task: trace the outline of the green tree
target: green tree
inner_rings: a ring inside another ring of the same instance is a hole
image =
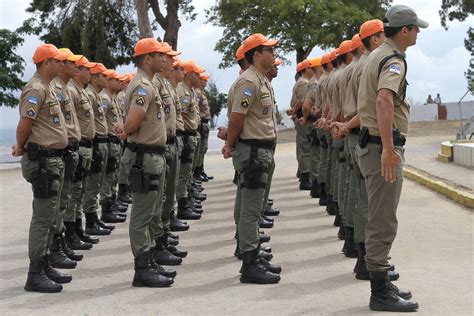
[[[207,86],[206,85],[205,93],[208,99],[208,103],[210,108],[211,116],[211,124],[213,128],[215,126],[214,119],[218,117],[222,109],[226,106],[227,98],[227,94],[219,92],[216,84],[214,81],[210,80]]]
[[[234,53],[246,36],[258,32],[280,41],[279,50],[284,54],[296,51],[296,61],[299,62],[308,57],[315,46],[325,49],[337,46],[343,39],[349,39],[358,32],[360,25],[367,19],[382,18],[392,0],[367,1],[363,0],[334,0],[330,1],[322,0],[263,0],[259,1],[247,0],[220,0],[206,12],[207,21],[214,25],[224,27],[223,37],[217,43],[215,49],[224,55],[223,60],[219,67],[224,68],[231,66],[234,62]]]
[[[447,31],[448,27],[448,21],[458,20],[459,21],[463,21],[467,18],[474,13],[474,1],[470,0],[442,0],[441,9],[439,12],[441,19],[441,24]],[[467,37],[464,41],[466,49],[470,52],[471,56],[469,68],[465,73],[465,75],[468,81],[468,87],[471,91],[471,93],[474,93],[474,28],[470,26],[467,32]]]
[[[0,106],[17,107],[18,101],[13,92],[19,91],[25,84],[20,78],[22,77],[24,70],[25,62],[23,58],[15,53],[16,48],[21,45],[24,41],[16,32],[13,32],[6,29],[0,29],[0,56],[3,56],[0,60]]]

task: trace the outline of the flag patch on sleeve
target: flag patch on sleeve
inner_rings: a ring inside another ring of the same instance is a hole
[[[397,64],[393,64],[389,66],[389,72],[396,73],[396,74],[400,74],[401,72],[400,66],[396,65]]]
[[[34,96],[29,96],[28,98],[28,102],[32,104],[37,105],[38,103],[38,98]]]
[[[249,88],[245,88],[247,89],[244,89],[244,95],[251,97],[253,94],[253,90]]]

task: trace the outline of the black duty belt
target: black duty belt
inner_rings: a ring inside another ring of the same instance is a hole
[[[271,149],[271,150],[275,149],[276,145],[276,141],[269,141],[253,139],[243,139],[239,138],[238,141],[240,143],[250,146],[259,147],[257,148]]]
[[[185,131],[183,132],[183,136],[196,136],[197,134],[198,133],[194,130],[190,131]]]
[[[321,117],[321,115],[308,115],[308,121],[314,122],[320,119]]]
[[[184,136],[184,131],[178,130],[176,130],[176,136]]]
[[[27,144],[26,149],[28,153],[32,152],[38,157],[46,157],[50,158],[57,157],[63,157],[66,153],[65,149],[57,149],[47,148],[40,145],[39,144],[31,142]]]
[[[102,136],[96,135],[93,140],[94,143],[107,143],[108,141],[108,137],[106,136]]]
[[[210,120],[206,118],[201,118],[201,123],[209,123]]]
[[[382,145],[382,141],[380,136],[375,136],[369,135],[367,142],[370,143],[380,145]],[[398,138],[393,140],[394,142],[394,146],[404,146],[406,142],[406,138],[402,137],[400,137]]]
[[[76,139],[70,138],[68,140],[68,146],[66,148],[67,151],[70,151],[77,152],[79,148],[79,143]]]
[[[168,136],[167,139],[166,143],[169,144],[175,144],[176,142],[176,137],[172,136]]]
[[[354,128],[350,130],[351,134],[358,135],[359,135],[360,129],[358,126],[357,128]]]
[[[108,138],[108,142],[111,143],[120,144],[121,142],[121,141],[117,136],[113,135],[110,135],[109,133]]]
[[[92,140],[85,139],[81,139],[79,142],[79,146],[89,148],[93,147],[92,146]]]
[[[165,148],[164,146],[156,145],[150,145],[131,143],[127,143],[127,148],[133,152],[138,152],[149,153],[164,154],[165,152]]]

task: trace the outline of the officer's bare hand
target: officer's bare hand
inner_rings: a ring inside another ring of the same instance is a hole
[[[293,116],[295,113],[293,109],[288,109],[286,112],[287,115],[289,116]]]
[[[232,149],[226,144],[223,149],[223,155],[224,159],[228,159],[232,157],[232,153],[233,149]]]
[[[394,148],[385,148],[382,150],[381,161],[381,176],[384,177],[387,182],[392,183],[396,182],[396,170],[397,166],[401,163],[401,159],[400,155],[396,152]]]
[[[125,132],[122,126],[117,126],[114,130],[117,135],[118,138],[122,140],[126,140],[128,136]]]
[[[298,119],[300,125],[304,127],[305,127],[307,123],[307,119],[308,118],[302,117]]]
[[[227,128],[223,127],[218,127],[218,132],[217,137],[223,140],[227,140]]]
[[[20,147],[16,144],[12,146],[12,156],[17,157],[22,156],[24,153],[24,149]]]

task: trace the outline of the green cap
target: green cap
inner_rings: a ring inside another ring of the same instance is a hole
[[[385,17],[388,21],[388,23],[384,23],[384,27],[399,27],[411,25],[415,25],[421,28],[428,28],[429,23],[417,17],[417,15],[413,9],[407,6],[403,5],[394,5],[386,13]]]

